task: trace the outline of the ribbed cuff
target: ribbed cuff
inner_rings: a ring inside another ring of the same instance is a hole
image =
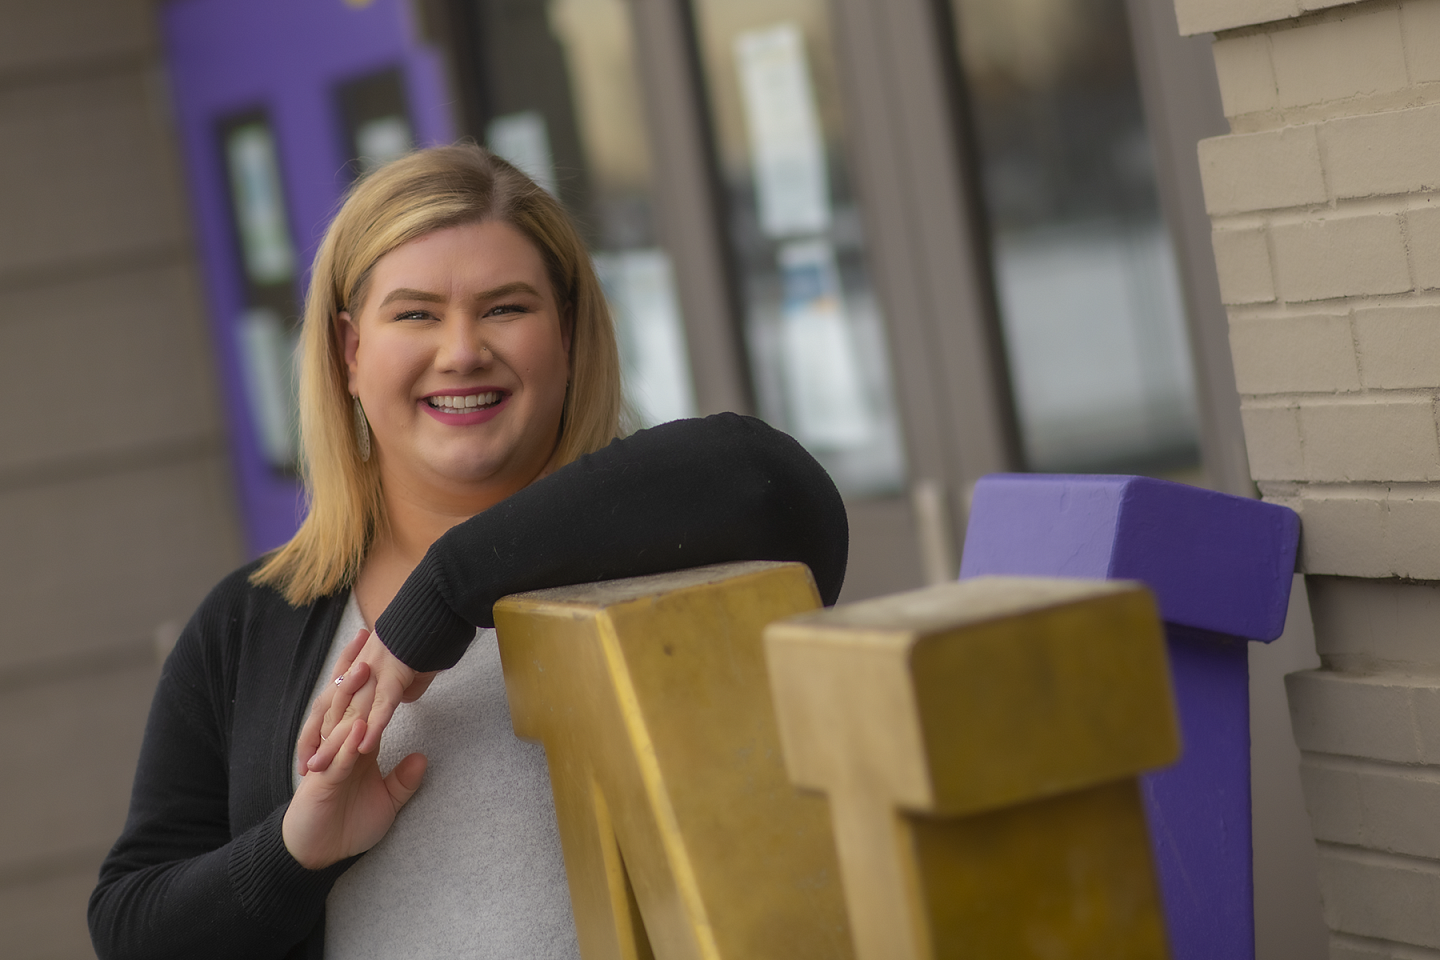
[[[309,870],[296,861],[285,846],[281,829],[288,804],[278,808],[262,822],[233,840],[228,863],[230,880],[245,911],[257,922],[273,929],[300,932],[307,931],[319,918],[327,896],[334,883],[357,858],[346,859],[321,870]]]
[[[439,591],[437,583],[439,572],[433,554],[428,554],[411,574],[397,595],[376,621],[375,630],[391,653],[418,673],[452,668],[464,654],[477,629],[456,613]]]

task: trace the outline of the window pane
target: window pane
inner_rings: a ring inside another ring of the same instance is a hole
[[[366,174],[414,149],[415,145],[402,72],[397,66],[365,75],[340,85],[336,93],[345,133],[344,149],[352,160],[347,171],[353,176]]]
[[[254,109],[221,120],[220,132],[241,269],[246,307],[234,329],[243,385],[257,445],[268,466],[285,475],[296,468],[299,446],[295,367],[299,338],[299,310],[295,289],[297,258],[291,239],[290,224],[275,138],[266,112]]]
[[[843,120],[824,0],[692,0],[718,158],[726,189],[732,249],[740,273],[745,309],[745,338],[760,411],[763,417],[795,435],[827,468],[845,495],[892,493],[904,484],[903,456],[893,401],[881,316],[868,273],[859,213],[847,176],[842,152]]]
[[[634,56],[629,14],[624,0],[478,0],[476,20],[481,42],[487,145],[526,172],[565,203],[585,233],[617,325],[627,400],[641,426],[695,415],[696,409],[683,328],[669,259],[658,243],[651,211],[650,156]]]
[[[952,0],[978,146],[998,294],[1028,464],[1035,470],[1149,472],[1189,467],[1198,462],[1198,418],[1176,265],[1157,199],[1153,161],[1143,118],[1123,0]]]

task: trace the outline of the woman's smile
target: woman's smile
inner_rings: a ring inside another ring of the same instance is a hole
[[[510,395],[506,390],[478,388],[473,390],[435,393],[421,400],[423,409],[439,422],[459,426],[486,422],[501,411]]]

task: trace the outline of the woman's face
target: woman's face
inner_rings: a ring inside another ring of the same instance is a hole
[[[490,504],[525,486],[542,472],[556,447],[569,372],[570,325],[562,318],[540,252],[520,231],[503,222],[483,222],[438,230],[394,249],[375,263],[366,299],[356,315],[340,314],[350,392],[360,398],[368,418],[384,484],[398,483],[418,495],[473,496]]]

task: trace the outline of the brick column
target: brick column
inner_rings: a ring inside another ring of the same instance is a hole
[[[1200,143],[1200,156],[1252,472],[1266,499],[1296,508],[1303,520],[1301,564],[1307,580],[1323,668],[1287,678],[1308,808],[1319,849],[1320,879],[1334,958],[1440,957],[1440,901],[1440,539],[1440,448],[1436,409],[1440,398],[1440,0],[1175,0],[1182,33],[1215,32],[1214,54],[1231,134]]]

